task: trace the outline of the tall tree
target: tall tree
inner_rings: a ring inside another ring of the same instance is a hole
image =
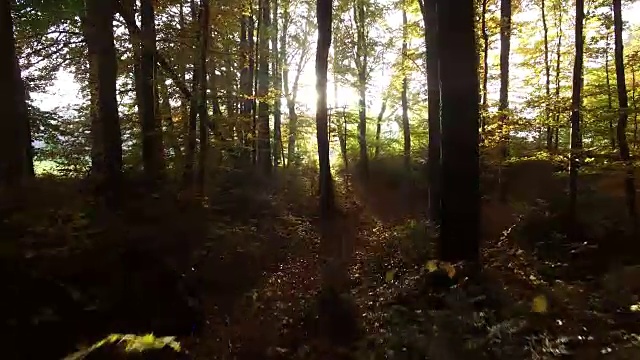
[[[541,0],[540,6],[541,10],[541,16],[543,27],[544,57],[545,85],[545,96],[544,123],[546,127],[546,145],[547,151],[551,151],[552,149],[553,134],[550,122],[550,113],[549,102],[551,101],[550,88],[550,68],[551,68],[549,55],[549,32],[546,13],[546,4],[545,0]]]
[[[439,246],[439,259],[454,262],[464,260],[475,262],[479,260],[480,201],[479,178],[479,103],[477,67],[477,57],[475,39],[475,0],[460,0],[455,2],[449,1],[438,2],[437,10],[438,18],[438,49],[439,53],[442,126],[442,222]]]
[[[557,9],[556,7],[557,19],[557,40],[556,49],[555,84],[555,99],[559,99],[561,90],[561,72],[562,40],[563,33],[562,29],[563,19],[563,0],[556,1]],[[553,147],[557,152],[559,144],[559,130],[561,111],[556,110],[553,131]]]
[[[157,94],[156,77],[156,37],[155,14],[154,5],[152,0],[141,0],[140,4],[141,20],[141,35],[142,41],[140,66],[141,84],[141,89],[140,94],[142,98],[138,100],[138,104],[142,108],[141,112],[142,118],[140,119],[142,127],[142,156],[145,175],[149,181],[156,182],[161,178],[164,171],[164,152],[162,140],[162,128],[159,122],[159,118],[156,114],[156,98]]]
[[[282,84],[282,60],[278,49],[279,33],[278,18],[279,4],[278,0],[273,0],[273,30],[271,35],[272,49],[272,73],[274,93],[273,115],[274,119],[274,144],[273,148],[274,152],[274,166],[278,166],[282,158],[281,110]]]
[[[7,93],[0,101],[0,107],[4,112],[3,118],[0,122],[0,131],[2,143],[0,154],[0,186],[12,187],[18,185],[24,180],[29,177],[32,172],[30,168],[29,153],[30,142],[29,138],[29,120],[27,111],[26,94],[17,57],[11,9],[11,1],[0,1],[0,48],[4,49],[0,58],[0,84]]]
[[[501,162],[500,168],[501,172],[499,179],[500,183],[499,196],[501,201],[506,201],[507,191],[507,181],[502,172],[503,167],[508,155],[508,147],[510,127],[508,123],[509,119],[509,62],[511,42],[511,27],[512,7],[511,0],[501,0],[500,44],[500,89],[499,110],[500,122],[499,143]]]
[[[95,107],[98,126],[101,140],[93,145],[100,146],[99,154],[103,167],[102,172],[99,176],[101,191],[105,193],[108,199],[117,193],[120,185],[122,166],[122,141],[117,99],[117,62],[114,38],[113,22],[115,9],[113,0],[86,0],[86,18],[90,28],[89,32],[90,36],[86,38],[87,45],[93,67],[91,71],[95,71],[96,87],[96,103]]]
[[[404,165],[407,172],[410,170],[411,146],[411,137],[408,110],[408,72],[406,62],[407,64],[408,52],[408,33],[407,8],[406,0],[403,0],[402,7],[402,47],[401,54],[402,84],[401,98],[402,116],[402,121],[404,144],[403,154],[404,158]]]
[[[360,171],[362,175],[367,176],[369,169],[368,149],[366,135],[367,131],[366,98],[368,71],[367,31],[366,24],[366,13],[364,0],[355,0],[353,6],[353,17],[355,21],[356,31],[356,55],[355,60],[357,71],[357,85],[359,97],[359,113],[358,132],[359,154],[359,161]]]
[[[573,71],[572,89],[571,112],[570,122],[571,126],[570,143],[571,154],[570,155],[569,178],[569,212],[571,221],[575,222],[576,218],[577,204],[578,181],[579,161],[580,152],[582,148],[580,132],[580,112],[583,69],[584,43],[583,26],[584,28],[584,0],[576,0],[575,15],[575,55]]]
[[[427,71],[428,115],[429,142],[428,151],[429,206],[430,218],[433,223],[440,224],[441,214],[441,148],[440,89],[439,54],[438,47],[438,25],[437,0],[419,0],[419,3],[425,26],[425,39]]]
[[[609,130],[609,138],[611,149],[614,150],[616,149],[616,132],[614,127],[612,114],[613,112],[613,93],[611,88],[610,71],[610,64],[609,60],[610,56],[610,50],[611,24],[609,23],[609,19],[605,18],[605,46],[604,50],[605,62],[605,78],[606,84],[607,102],[607,106],[608,112],[607,114]]]
[[[258,88],[257,95],[259,99],[259,103],[257,123],[257,162],[259,167],[264,174],[270,173],[272,168],[269,121],[270,109],[268,96],[270,86],[269,67],[269,46],[271,19],[270,0],[260,0],[260,29],[258,43],[259,56],[258,81]]]
[[[207,70],[200,67],[201,62],[197,56],[193,56],[192,73],[192,94],[190,97],[190,104],[187,137],[187,144],[185,154],[185,166],[183,174],[183,187],[188,188],[193,185],[194,177],[195,161],[197,141],[198,100],[199,82],[201,77],[200,72]],[[198,20],[197,11],[195,0],[190,0],[190,8],[192,23],[195,30],[195,39],[193,49],[195,54],[197,49],[201,43],[201,37],[205,35],[201,33]]]
[[[198,169],[196,183],[197,189],[200,194],[203,194],[206,170],[207,157],[208,153],[208,126],[209,122],[207,100],[207,63],[209,48],[209,23],[210,15],[209,0],[200,0],[199,16],[200,34],[199,72],[199,108],[199,142],[200,148],[198,160]]]
[[[316,116],[317,138],[319,162],[320,204],[321,216],[325,219],[331,216],[335,209],[334,199],[333,184],[330,168],[329,149],[328,126],[327,91],[328,67],[328,57],[331,44],[332,4],[332,0],[317,0],[317,14],[318,34],[316,58],[316,83],[317,99]]]
[[[488,111],[488,94],[489,60],[489,33],[487,27],[487,18],[488,4],[489,0],[482,0],[481,19],[481,31],[483,43],[482,47],[483,51],[482,86],[482,103],[481,134],[485,133]]]
[[[615,61],[618,97],[619,103],[619,115],[617,127],[617,137],[621,159],[624,161],[627,168],[627,174],[625,180],[625,189],[627,200],[628,213],[637,227],[637,217],[636,196],[634,172],[633,164],[631,160],[630,151],[626,135],[628,120],[628,113],[629,109],[624,64],[624,51],[622,30],[623,26],[621,6],[621,0],[613,0],[615,49]]]
[[[255,61],[253,49],[253,18],[246,14],[241,17],[241,36],[240,40],[241,58],[240,88],[243,98],[240,112],[242,116],[240,128],[241,132],[242,149],[241,156],[245,161],[249,161],[250,152],[248,151],[251,146],[251,129],[253,102],[253,84]],[[252,6],[250,2],[248,6]]]

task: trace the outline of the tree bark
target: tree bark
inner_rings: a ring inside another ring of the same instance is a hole
[[[407,173],[410,171],[411,163],[410,165],[411,157],[411,139],[410,126],[408,114],[408,79],[406,67],[406,60],[408,56],[408,47],[407,43],[408,33],[406,0],[403,0],[402,18],[403,24],[403,36],[401,60],[403,76],[401,97],[402,115],[403,133],[404,145],[403,152],[404,166]]]
[[[452,262],[463,260],[474,262],[479,261],[480,202],[479,179],[479,103],[476,48],[474,23],[475,15],[474,0],[459,0],[454,3],[449,1],[440,1],[437,8],[438,20],[438,47],[440,58],[440,75],[442,130],[442,222],[439,246],[439,259]]]
[[[17,56],[11,10],[11,1],[0,1],[0,48],[4,49],[0,57],[0,84],[6,92],[5,96],[0,97],[0,107],[4,112],[3,117],[0,121],[0,133],[2,137],[2,147],[0,153],[0,187],[4,186],[8,189],[16,188],[25,180],[31,177],[33,171],[29,159],[30,144],[29,119],[27,109],[25,88],[22,78]]]
[[[366,21],[366,14],[363,0],[355,0],[353,9],[356,28],[356,56],[355,60],[357,70],[359,102],[359,116],[358,131],[359,153],[359,162],[360,172],[364,177],[368,177],[369,168],[368,149],[366,136],[367,132],[366,101],[367,76],[368,66],[367,56]]]
[[[628,213],[634,224],[637,228],[637,212],[635,182],[633,162],[631,160],[630,151],[626,135],[628,120],[628,113],[629,107],[627,93],[624,64],[623,25],[621,10],[621,0],[613,0],[615,49],[615,61],[618,97],[619,101],[619,115],[617,127],[617,136],[620,155],[627,168],[627,172],[624,184],[626,193]]]
[[[273,86],[275,90],[275,95],[273,107],[274,127],[274,143],[273,147],[274,151],[274,166],[278,167],[280,163],[282,150],[281,136],[281,108],[282,86],[282,63],[278,46],[279,35],[278,12],[279,7],[278,0],[273,0],[273,32],[271,35],[273,57],[272,64],[273,64],[272,68]]]
[[[209,45],[209,21],[210,15],[209,4],[209,0],[200,0],[199,18],[200,32],[200,54],[199,91],[200,98],[199,103],[199,143],[200,147],[198,161],[198,169],[196,183],[197,190],[200,195],[204,194],[204,189],[206,173],[207,156],[209,151],[208,136],[208,125],[207,88],[207,64]]]
[[[550,92],[550,67],[549,50],[548,27],[546,15],[546,4],[545,0],[541,0],[541,15],[543,27],[544,55],[545,77],[545,93],[546,97],[545,101],[544,118],[544,124],[546,127],[546,145],[547,151],[551,151],[553,143],[553,133],[550,121],[550,113],[549,102],[551,101]]]
[[[188,122],[187,143],[185,159],[185,166],[183,174],[183,187],[186,189],[194,185],[195,175],[194,171],[195,167],[195,161],[197,142],[197,130],[199,91],[199,82],[201,77],[200,72],[205,70],[200,68],[200,62],[197,56],[193,56],[192,87],[190,99],[189,118]],[[193,54],[197,54],[198,47],[201,43],[201,32],[198,23],[197,10],[195,0],[190,0],[190,9],[195,38],[193,48]]]
[[[560,79],[561,75],[561,61],[562,39],[562,17],[563,11],[562,6],[559,2],[557,10],[558,17],[557,22],[557,44],[556,48],[555,89],[555,98],[558,102],[560,95],[560,87],[561,83]],[[554,127],[553,125],[554,137],[554,143],[553,147],[556,152],[559,147],[559,134],[560,118],[561,114],[560,110],[556,109]]]
[[[258,107],[257,132],[257,164],[263,174],[270,174],[272,166],[269,121],[270,109],[268,95],[270,86],[269,67],[269,43],[270,37],[269,30],[271,26],[271,21],[270,0],[261,0],[261,29],[258,42],[259,54],[258,87],[259,109]]]
[[[607,25],[607,31],[605,45],[605,74],[607,97],[608,112],[607,114],[609,130],[609,138],[611,149],[614,150],[617,148],[616,143],[616,132],[613,123],[613,106],[612,93],[610,81],[609,57],[610,37],[610,29]]]
[[[499,111],[500,120],[499,143],[501,161],[499,169],[500,170],[499,179],[499,199],[504,203],[507,199],[507,180],[503,174],[504,164],[508,156],[508,146],[510,129],[509,124],[509,61],[511,41],[511,25],[512,7],[511,0],[501,0],[501,15],[500,38],[501,49],[500,54],[500,88]]]
[[[326,94],[327,90],[328,56],[331,43],[332,7],[332,0],[317,0],[317,9],[318,36],[316,58],[316,88],[318,96],[316,118],[318,151],[319,161],[320,204],[321,217],[325,222],[334,215],[335,210],[333,186],[333,182],[330,169],[329,154],[328,121],[327,98]],[[322,239],[326,241],[331,239]]]
[[[572,227],[576,226],[578,181],[579,163],[580,152],[582,148],[580,138],[580,114],[581,94],[583,67],[584,39],[583,33],[584,21],[584,0],[576,0],[575,31],[575,51],[576,55],[574,61],[572,87],[571,115],[570,119],[571,127],[570,146],[571,152],[570,156],[569,179],[569,214]]]

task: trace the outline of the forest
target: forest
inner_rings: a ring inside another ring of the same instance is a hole
[[[640,359],[640,221],[638,212],[640,69],[640,1],[621,0],[0,0],[0,89],[0,101],[0,233],[0,342],[2,359],[274,359]]]

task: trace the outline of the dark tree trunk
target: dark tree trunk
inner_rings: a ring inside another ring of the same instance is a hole
[[[183,160],[182,159],[183,155],[178,140],[178,136],[174,122],[170,100],[170,96],[168,87],[166,83],[166,78],[158,71],[158,78],[159,94],[161,99],[160,108],[159,110],[162,121],[166,129],[165,136],[167,144],[171,150],[173,159],[173,169],[178,169],[180,165],[182,165]]]
[[[272,68],[273,86],[275,90],[275,96],[273,108],[274,124],[274,157],[274,166],[279,166],[282,151],[281,132],[281,108],[282,86],[282,62],[278,48],[279,33],[278,22],[278,9],[279,7],[278,0],[273,0],[273,21],[272,48],[273,55]]]
[[[258,142],[259,142],[257,130],[258,126],[258,106],[259,90],[258,88],[260,76],[260,61],[261,63],[260,48],[264,31],[264,26],[262,18],[262,13],[263,9],[262,2],[265,0],[258,0],[258,9],[255,41],[250,37],[250,43],[254,52],[253,56],[254,60],[253,75],[253,94],[255,94],[252,103],[252,111],[251,146],[252,144],[251,153],[252,162],[255,166],[258,156]]]
[[[403,152],[405,169],[408,173],[410,169],[411,151],[411,137],[408,113],[408,79],[407,72],[405,68],[406,59],[408,56],[408,47],[407,42],[408,35],[407,14],[405,1],[403,1],[402,19],[403,21],[403,36],[401,60],[402,64],[403,74],[401,98],[403,134],[404,142],[404,150]]]
[[[499,199],[504,202],[507,200],[507,180],[503,173],[504,163],[507,159],[508,155],[508,146],[510,129],[509,124],[509,61],[511,41],[511,25],[512,7],[511,0],[501,0],[501,15],[500,38],[501,49],[500,52],[500,88],[499,111],[500,121],[499,142],[501,161],[499,179]]]
[[[489,46],[489,35],[487,27],[486,17],[488,2],[488,0],[482,0],[481,26],[483,45],[483,65],[482,88],[482,100],[481,133],[484,136],[488,114],[488,80],[489,62],[488,58]],[[434,1],[436,0],[429,0]]]
[[[555,97],[556,101],[559,100],[560,94],[561,61],[562,37],[562,17],[563,11],[562,7],[559,3],[557,11],[558,15],[557,24],[557,44],[556,48],[555,89]],[[559,145],[559,134],[560,118],[561,114],[560,110],[556,109],[555,115],[555,119],[553,128],[554,136],[554,143],[553,147],[555,151],[558,151]]]
[[[6,93],[0,99],[0,107],[4,112],[0,124],[0,133],[2,145],[0,149],[0,187],[4,186],[9,189],[14,188],[21,184],[25,179],[30,178],[33,171],[29,159],[30,138],[29,127],[29,118],[27,110],[25,86],[22,79],[17,57],[11,10],[11,1],[0,1],[0,48],[3,49],[0,58],[0,84]]]
[[[611,84],[610,77],[609,55],[610,41],[610,29],[607,25],[607,31],[605,45],[605,81],[606,79],[608,113],[607,114],[609,130],[609,138],[611,149],[614,150],[617,148],[616,143],[616,132],[613,123],[613,105]]]
[[[199,91],[200,72],[206,69],[200,69],[200,62],[195,55],[193,56],[192,87],[192,95],[190,99],[189,118],[188,123],[187,142],[185,164],[183,175],[183,184],[184,188],[189,188],[193,186],[194,178],[195,161],[197,142],[197,130]],[[195,36],[193,48],[193,54],[198,54],[197,50],[201,42],[201,36],[203,36],[198,25],[197,10],[195,0],[190,0],[190,7],[192,22],[195,29]]]
[[[156,114],[156,61],[155,57],[156,51],[156,39],[155,16],[154,4],[152,0],[141,0],[141,37],[142,41],[141,48],[140,74],[141,80],[141,90],[139,95],[143,96],[137,101],[141,108],[142,142],[142,156],[145,175],[147,179],[150,183],[156,183],[163,177],[164,171],[164,152],[162,140],[162,129],[159,122],[159,118]]]
[[[102,158],[103,169],[104,173],[100,177],[99,189],[109,200],[113,200],[117,194],[120,186],[122,167],[122,142],[117,100],[117,63],[113,29],[114,3],[110,0],[88,0],[86,4],[86,13],[90,36],[86,39],[89,53],[95,55],[94,63],[96,67],[97,81],[97,96],[96,113],[101,137],[100,144],[102,149],[98,152]]]
[[[624,161],[627,168],[627,174],[625,180],[625,189],[627,201],[627,205],[629,216],[637,227],[637,217],[636,196],[634,172],[633,162],[631,160],[630,151],[626,135],[628,120],[628,113],[629,107],[627,93],[624,63],[623,34],[622,36],[623,24],[621,10],[621,0],[613,0],[614,21],[615,43],[615,62],[617,85],[617,89],[620,109],[617,127],[617,137],[621,159]]]
[[[368,149],[366,136],[367,130],[366,103],[367,73],[368,69],[368,65],[366,39],[366,16],[364,0],[356,0],[354,4],[354,16],[356,27],[356,57],[355,59],[358,76],[359,112],[358,132],[359,154],[359,163],[361,175],[367,177],[369,169]]]
[[[428,0],[424,3],[420,0],[419,3],[425,26],[425,37],[427,72],[428,112],[428,124],[429,134],[428,157],[429,201],[429,206],[430,220],[436,224],[441,224],[441,187],[440,183],[441,179],[441,139],[440,104],[440,87],[439,64],[438,41],[438,25],[437,0]]]
[[[386,111],[387,103],[387,101],[388,100],[384,99],[379,113],[377,118],[376,129],[375,147],[374,152],[374,159],[378,159],[380,154],[381,148],[381,130],[382,120]],[[345,153],[346,151],[346,140],[345,142]]]
[[[552,129],[550,122],[550,113],[549,102],[551,101],[550,90],[550,67],[549,50],[548,27],[546,15],[546,4],[545,0],[541,0],[541,15],[543,27],[544,55],[545,77],[545,93],[546,97],[545,101],[544,118],[544,126],[546,126],[546,147],[547,151],[551,151],[553,142]]]
[[[270,109],[269,100],[267,99],[270,87],[269,66],[269,44],[270,36],[269,31],[271,24],[270,0],[261,0],[261,21],[260,25],[261,29],[258,42],[259,54],[258,87],[258,93],[259,103],[257,124],[257,163],[263,174],[270,174],[272,166],[269,121]]]
[[[209,123],[207,101],[207,62],[209,46],[209,21],[210,15],[209,4],[209,0],[200,0],[199,18],[200,32],[200,42],[199,46],[200,50],[200,54],[199,90],[199,145],[200,145],[198,163],[198,169],[196,183],[197,190],[199,194],[203,194],[205,182],[207,157],[209,149],[208,146],[208,125]]]
[[[253,82],[254,68],[253,33],[252,18],[247,15],[243,15],[241,22],[241,37],[240,46],[242,54],[242,59],[240,77],[240,89],[244,98],[241,104],[241,116],[240,128],[242,147],[241,156],[244,161],[249,162],[252,137],[251,132],[253,101]]]
[[[87,45],[88,65],[89,70],[88,75],[88,81],[90,102],[89,107],[90,132],[91,148],[90,152],[91,162],[90,176],[96,179],[98,179],[104,175],[104,162],[102,132],[100,120],[98,117],[98,60],[94,43],[92,38],[93,34],[93,27],[89,25],[86,15],[81,17],[81,24],[85,41]]]
[[[480,205],[479,176],[479,103],[477,67],[477,58],[474,27],[475,13],[474,0],[459,0],[454,3],[449,1],[438,2],[438,44],[440,59],[440,75],[442,130],[442,222],[439,246],[439,259],[454,262],[462,260],[474,262],[479,261]]]
[[[575,227],[577,204],[579,160],[581,148],[580,125],[580,112],[583,64],[584,40],[583,32],[584,22],[584,0],[576,0],[576,4],[575,47],[575,56],[573,72],[571,111],[570,124],[571,122],[570,150],[571,148],[569,177],[569,208],[570,220]]]
[[[638,146],[638,122],[637,120],[638,112],[636,94],[636,77],[635,66],[631,66],[632,76],[632,96],[634,119],[634,128],[633,137],[634,147],[637,148]]]

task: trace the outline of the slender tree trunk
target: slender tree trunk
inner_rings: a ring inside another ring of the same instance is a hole
[[[169,92],[165,77],[158,71],[158,84],[161,101],[160,108],[160,115],[163,123],[166,130],[165,135],[167,144],[171,150],[173,159],[173,169],[177,169],[183,164],[183,155],[178,140],[177,133],[173,118]]]
[[[94,27],[90,25],[86,16],[81,16],[81,24],[84,38],[87,45],[88,65],[89,70],[88,75],[89,95],[90,99],[89,110],[91,150],[90,149],[91,163],[90,176],[96,179],[99,179],[104,176],[105,169],[104,165],[103,140],[101,125],[98,115],[98,55],[96,52],[95,40],[93,40]]]
[[[441,158],[440,87],[438,41],[438,27],[437,0],[418,0],[419,4],[425,26],[425,38],[427,73],[428,115],[429,142],[428,147],[428,155],[429,209],[429,216],[431,221],[436,224],[441,224],[441,218]]]
[[[316,89],[318,96],[316,118],[318,151],[320,170],[320,206],[322,217],[326,219],[334,212],[334,201],[333,182],[330,169],[328,127],[327,90],[328,56],[331,43],[332,9],[332,0],[318,0],[317,5],[318,36],[316,58]]]
[[[261,30],[258,43],[259,53],[258,88],[258,93],[259,103],[257,125],[258,140],[257,149],[257,163],[263,174],[270,174],[272,166],[269,119],[270,111],[269,99],[267,99],[270,87],[269,66],[269,43],[270,37],[269,30],[271,26],[271,21],[270,0],[261,0]]]
[[[250,137],[252,125],[253,93],[254,57],[253,47],[252,43],[253,35],[252,19],[247,15],[243,15],[241,22],[241,36],[240,45],[242,56],[240,79],[240,86],[242,95],[244,98],[241,104],[241,113],[242,117],[240,126],[241,130],[241,142],[243,147],[241,153],[242,160],[249,163],[251,155],[250,149],[252,148],[251,143],[252,135]]]
[[[209,21],[210,15],[209,0],[200,0],[199,18],[200,32],[200,54],[199,90],[199,94],[200,98],[199,103],[199,142],[200,146],[198,162],[198,169],[196,183],[196,187],[199,194],[204,194],[204,190],[206,171],[207,158],[209,149],[208,138],[208,125],[209,123],[207,101],[207,64],[209,45]],[[214,92],[214,96],[218,95]],[[213,74],[211,77],[214,78]]]
[[[360,158],[359,159],[360,172],[364,177],[368,177],[369,165],[367,140],[366,136],[367,132],[366,101],[367,75],[368,68],[367,57],[366,22],[364,0],[356,0],[354,4],[354,17],[356,25],[356,66],[358,74],[359,113],[358,133],[359,151]]]
[[[281,116],[282,81],[282,76],[281,72],[282,64],[278,47],[279,33],[278,11],[279,7],[278,0],[273,0],[273,34],[271,34],[273,57],[272,65],[273,64],[272,74],[273,78],[273,86],[275,90],[275,94],[273,114],[274,118],[274,166],[279,166],[282,151]]]
[[[488,57],[489,45],[489,37],[486,20],[486,16],[488,3],[488,0],[482,0],[482,7],[481,22],[483,45],[483,66],[482,89],[482,114],[481,133],[484,134],[486,126],[486,121],[488,117],[488,83],[489,61]],[[429,0],[432,1],[437,1],[435,0]]]
[[[185,168],[183,174],[183,186],[186,188],[193,186],[194,179],[195,159],[197,143],[197,127],[199,92],[200,71],[204,71],[204,69],[200,69],[200,62],[197,56],[193,55],[192,88],[192,95],[190,99],[189,119],[188,126],[186,157],[185,162]],[[190,6],[192,21],[195,31],[195,36],[193,48],[193,54],[197,54],[197,50],[201,41],[202,34],[198,25],[197,11],[196,7],[195,0],[190,0]]]
[[[25,86],[22,79],[17,56],[11,10],[11,1],[0,1],[0,46],[3,50],[0,56],[0,83],[6,94],[0,98],[0,108],[4,111],[3,117],[0,121],[0,134],[2,145],[0,149],[0,186],[9,189],[15,188],[25,180],[30,177],[33,172],[29,159],[30,138],[29,127],[29,118],[27,110]]]
[[[610,30],[607,26],[607,31],[605,43],[605,68],[607,95],[608,112],[607,114],[609,130],[609,138],[611,149],[614,150],[616,149],[616,132],[613,123],[613,106],[612,93],[610,81],[609,51],[610,45]]]
[[[475,42],[475,0],[459,0],[455,2],[447,1],[439,2],[437,8],[439,41],[442,129],[442,222],[439,246],[439,258],[445,261],[456,262],[462,260],[474,262],[479,261],[480,205],[479,176],[479,103],[477,67],[477,56]]]
[[[553,134],[550,122],[550,115],[549,102],[551,101],[550,90],[550,69],[549,50],[548,27],[546,16],[546,4],[545,0],[541,0],[541,14],[543,26],[544,55],[545,73],[545,93],[546,97],[545,101],[544,118],[544,124],[546,127],[546,145],[547,151],[551,151],[553,144]]]
[[[250,38],[250,44],[252,44],[254,50],[253,85],[253,94],[255,94],[252,105],[252,127],[251,131],[252,145],[252,163],[256,165],[258,157],[258,144],[259,140],[258,127],[258,99],[260,95],[258,87],[261,76],[260,73],[260,61],[261,63],[260,49],[265,25],[263,22],[263,14],[262,16],[263,9],[262,2],[266,0],[258,0],[258,9],[255,41]]]
[[[162,131],[159,122],[159,118],[156,114],[156,61],[155,57],[156,51],[156,41],[155,12],[152,0],[141,0],[141,57],[140,66],[141,88],[140,95],[142,95],[138,102],[141,108],[142,146],[142,154],[145,176],[150,183],[155,183],[163,177],[164,171],[164,151],[162,141]]]
[[[637,212],[635,182],[633,162],[631,160],[630,151],[626,135],[629,105],[628,103],[624,63],[623,34],[622,36],[623,26],[621,4],[621,0],[613,0],[614,23],[615,43],[615,61],[618,97],[619,101],[619,115],[617,127],[617,135],[621,159],[624,161],[627,168],[627,174],[625,180],[625,189],[627,201],[627,206],[629,215],[637,229]]]
[[[584,20],[584,0],[576,0],[575,51],[576,55],[574,61],[572,90],[571,113],[570,121],[571,125],[571,139],[570,146],[571,150],[569,176],[569,211],[572,227],[576,226],[577,199],[578,185],[579,160],[581,148],[580,133],[580,114],[581,94],[583,66],[584,38],[583,32]]]
[[[386,111],[387,104],[387,100],[385,99],[384,99],[379,113],[377,118],[376,129],[375,149],[374,152],[374,159],[378,159],[380,154],[381,146],[381,130],[382,120]],[[346,142],[345,144],[345,149],[346,147]]]
[[[507,180],[503,173],[504,163],[507,159],[508,155],[508,146],[510,129],[509,128],[509,62],[511,39],[511,19],[512,13],[511,0],[501,0],[501,15],[500,38],[501,47],[500,56],[500,94],[499,105],[500,127],[499,142],[501,161],[499,179],[500,184],[499,189],[499,199],[504,202],[507,200]]]
[[[408,33],[407,17],[406,4],[406,0],[403,0],[403,8],[402,12],[403,28],[402,57],[401,61],[403,74],[401,98],[403,131],[404,143],[404,163],[405,169],[408,173],[410,171],[411,151],[411,137],[408,113],[408,79],[406,67],[406,59],[408,56],[408,47],[407,43]]]
[[[117,100],[117,65],[113,26],[114,10],[114,1],[96,0],[87,0],[86,7],[87,22],[90,27],[91,36],[87,39],[87,45],[89,49],[89,54],[94,54],[97,78],[97,100],[96,113],[101,135],[100,144],[102,148],[99,152],[104,168],[104,172],[99,185],[99,191],[105,195],[109,204],[116,199],[121,182],[122,162],[122,142]]]
[[[555,98],[557,102],[560,98],[561,84],[561,68],[562,32],[562,19],[563,9],[561,4],[559,2],[557,10],[558,17],[557,22],[557,44],[556,48],[555,89]],[[554,134],[554,143],[553,147],[555,151],[558,151],[559,145],[559,131],[561,111],[556,108],[555,119],[553,128]]]
[[[637,118],[638,112],[636,94],[636,77],[635,66],[631,66],[632,76],[632,98],[634,113],[634,130],[633,135],[634,147],[637,148],[638,146],[638,123]]]

